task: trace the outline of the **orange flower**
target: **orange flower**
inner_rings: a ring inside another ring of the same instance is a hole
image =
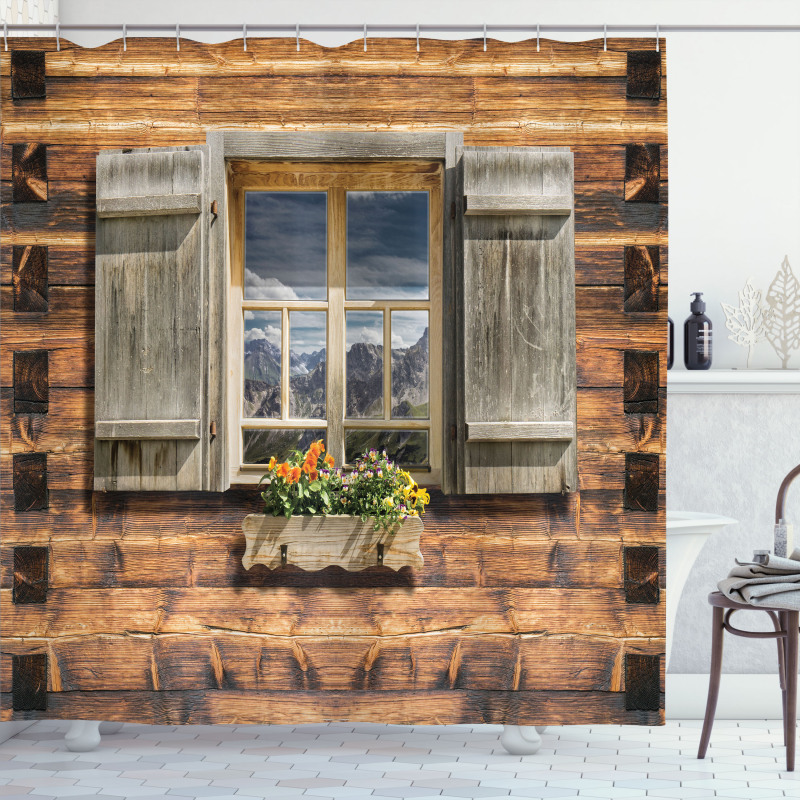
[[[324,461],[325,465],[331,468],[334,466],[334,460],[332,456],[328,455],[324,457]]]
[[[290,467],[287,462],[283,462],[278,466],[276,474],[278,478],[286,478],[289,473]]]
[[[291,469],[286,481],[290,484],[293,484],[298,482],[301,474],[301,470],[298,466]]]
[[[271,457],[269,462],[267,466],[267,469],[271,471],[275,466],[276,464],[276,459],[275,457]]]
[[[314,467],[313,463],[306,460],[302,467],[302,472],[309,474],[313,471],[314,471]]]

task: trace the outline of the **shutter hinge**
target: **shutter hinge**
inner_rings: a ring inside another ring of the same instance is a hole
[[[218,217],[218,205],[216,200],[211,201],[211,210],[210,208],[211,213],[215,219]]]
[[[457,437],[457,429],[455,424],[454,424],[450,426],[450,439],[451,441],[455,441]]]
[[[216,426],[216,422],[212,420],[210,423],[210,441],[213,441],[216,437],[217,433]]]
[[[454,200],[452,203],[451,201],[450,218],[451,220],[455,220],[456,216],[456,205]]]

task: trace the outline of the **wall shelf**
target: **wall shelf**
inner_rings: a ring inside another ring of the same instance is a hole
[[[800,369],[753,370],[722,369],[702,371],[691,371],[674,369],[668,372],[668,393],[673,394],[800,394]]]

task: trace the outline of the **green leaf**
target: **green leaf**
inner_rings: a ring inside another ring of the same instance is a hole
[[[301,498],[304,496],[304,491],[302,482],[297,483],[298,489],[298,497]]]
[[[308,487],[310,490],[315,492],[320,490],[321,486],[321,484],[319,480],[315,480],[315,481],[310,482]]]

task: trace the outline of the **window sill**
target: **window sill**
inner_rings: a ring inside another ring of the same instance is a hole
[[[723,369],[702,371],[674,370],[669,370],[667,385],[669,394],[800,394],[800,370],[796,369],[753,370]]]

